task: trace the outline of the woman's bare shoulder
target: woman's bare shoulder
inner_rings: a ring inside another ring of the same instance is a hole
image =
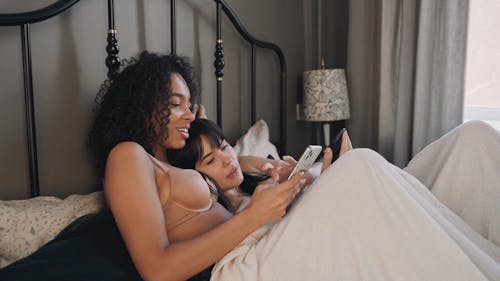
[[[119,143],[112,148],[109,154],[110,156],[118,154],[119,155],[126,154],[130,155],[131,154],[142,154],[147,155],[147,153],[145,149],[139,144],[135,142],[131,141],[125,141]]]
[[[145,149],[137,143],[128,141],[126,142],[122,142],[116,145],[109,153],[106,165],[105,180],[116,179],[120,181],[123,179],[151,177],[152,175],[154,179],[153,165],[148,156],[149,155]]]
[[[132,164],[137,162],[141,162],[148,161],[148,157],[149,153],[139,144],[135,142],[129,141],[119,143],[111,149],[108,156],[107,165],[111,164],[125,164],[129,163]]]

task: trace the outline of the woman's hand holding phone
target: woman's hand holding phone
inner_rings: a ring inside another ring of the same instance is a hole
[[[290,174],[288,178],[290,179],[294,174],[301,171],[306,171],[310,169],[313,165],[320,154],[322,150],[322,147],[318,145],[309,145],[305,150],[301,156]]]
[[[288,177],[295,166],[296,166],[297,162],[293,157],[286,155],[288,156],[283,156],[282,160],[268,159],[261,167],[261,171],[269,174],[276,182],[280,183],[285,181]]]
[[[260,225],[270,223],[284,216],[286,213],[287,208],[305,184],[304,173],[299,173],[292,177],[291,179],[279,184],[273,183],[269,183],[259,184],[256,188],[253,194],[250,202],[244,211],[252,212],[252,217],[259,221]]]
[[[279,183],[283,182],[290,176],[297,165],[301,165],[291,156],[283,156],[282,160],[267,159],[258,157],[254,157],[249,162],[245,157],[251,157],[253,156],[247,156],[241,157],[240,155],[240,162],[244,171],[255,171],[251,169],[246,169],[242,162],[248,162],[253,163],[254,167],[258,167],[256,171],[264,172],[270,174],[275,181]],[[333,140],[335,151],[328,147],[324,151],[323,162],[322,160],[321,168],[314,166],[310,172],[306,172],[305,176],[307,180],[307,184],[310,184],[315,177],[319,176],[320,172],[322,172],[331,165],[331,163],[344,153],[352,149],[352,144],[346,130],[342,129]],[[242,157],[246,161],[241,161]],[[306,170],[310,167],[306,168],[301,170]]]

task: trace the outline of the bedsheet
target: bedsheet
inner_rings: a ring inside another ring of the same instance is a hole
[[[365,149],[356,149],[345,154],[336,162],[315,182],[308,189],[286,217],[271,227],[263,227],[244,240],[241,244],[217,263],[212,273],[212,280],[407,280],[500,280],[500,249],[474,231],[462,220],[436,199],[420,181],[408,173],[392,165],[375,152]]]

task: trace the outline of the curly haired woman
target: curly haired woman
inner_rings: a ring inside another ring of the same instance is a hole
[[[182,148],[189,136],[190,123],[195,119],[191,101],[196,99],[196,88],[193,81],[191,66],[182,59],[174,55],[160,56],[143,52],[134,64],[128,66],[115,78],[102,98],[90,135],[91,143],[104,185],[105,196],[132,259],[140,275],[146,280],[184,280],[215,263],[236,246],[248,235],[264,224],[270,223],[283,215],[286,207],[305,183],[299,175],[275,188],[269,188],[256,193],[250,204],[244,211],[234,216],[219,203],[216,191],[212,190],[196,171],[175,168],[168,163],[165,150]]]

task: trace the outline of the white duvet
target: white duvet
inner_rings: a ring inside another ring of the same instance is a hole
[[[452,132],[431,146],[438,149],[421,152],[407,170],[418,174],[419,167],[431,168],[430,178],[439,180],[434,188],[440,189],[442,199],[461,197],[463,202],[472,201],[483,202],[475,207],[462,208],[461,214],[469,219],[468,224],[437,199],[430,190],[411,174],[392,165],[373,151],[365,149],[356,149],[345,154],[311,185],[285,218],[273,225],[263,227],[244,240],[241,244],[217,263],[212,272],[212,280],[385,280],[500,280],[500,247],[489,241],[499,241],[500,214],[491,210],[499,207],[500,159],[500,136],[479,123],[471,123]],[[479,179],[467,188],[460,186],[465,176]],[[477,142],[489,152],[485,155],[463,151],[479,151]],[[435,169],[446,169],[442,174]],[[421,181],[430,180],[422,175]],[[448,181],[458,186],[444,184]],[[474,143],[469,143],[471,134]],[[476,225],[474,230],[469,224]]]

